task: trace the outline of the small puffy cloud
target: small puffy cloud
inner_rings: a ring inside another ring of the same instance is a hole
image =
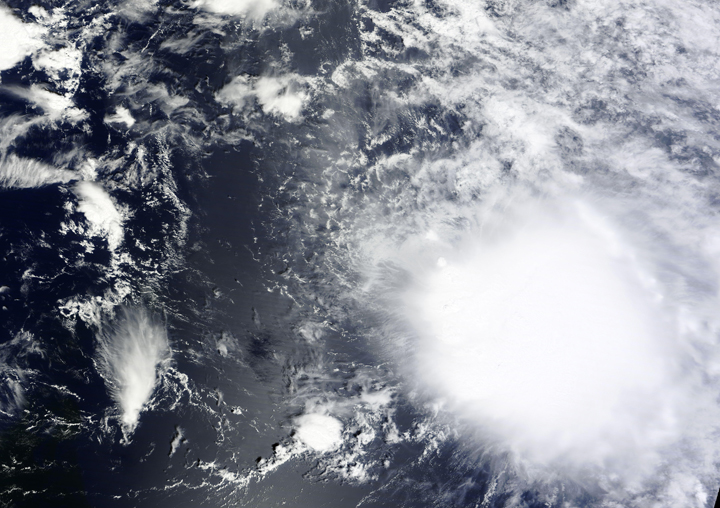
[[[301,113],[308,98],[304,84],[306,79],[296,74],[287,74],[280,76],[263,76],[251,82],[248,78],[241,76],[235,78],[218,92],[216,100],[226,105],[232,105],[241,110],[250,100],[256,98],[264,113],[281,117],[290,122],[298,121],[301,117]]]
[[[122,217],[111,197],[100,185],[92,182],[82,181],[75,186],[74,191],[79,199],[78,210],[84,214],[90,226],[89,236],[101,236],[107,238],[109,250],[113,251],[119,247],[122,242],[123,236]]]
[[[216,96],[216,100],[221,103],[227,105],[231,105],[236,107],[242,109],[249,100],[252,100],[254,93],[251,85],[245,76],[237,76],[228,84],[219,91]]]
[[[288,121],[298,120],[305,101],[307,97],[305,92],[300,86],[300,81],[299,76],[290,74],[285,76],[273,77],[264,76],[258,79],[255,85],[255,92],[264,112],[284,117]]]
[[[108,115],[104,118],[104,122],[108,124],[125,124],[129,130],[135,123],[135,120],[129,110],[125,107],[119,106],[114,114]]]

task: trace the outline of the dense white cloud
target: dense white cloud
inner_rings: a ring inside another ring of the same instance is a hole
[[[221,103],[234,106],[240,111],[251,101],[256,98],[264,113],[281,117],[290,122],[299,121],[302,117],[301,113],[309,97],[306,88],[306,80],[302,77],[293,73],[276,76],[262,76],[252,81],[244,76],[237,76],[217,93],[216,98]]]
[[[267,113],[282,116],[289,121],[296,120],[299,118],[305,101],[307,97],[300,85],[301,81],[295,75],[286,75],[277,77],[264,76],[258,79],[255,85],[256,95],[263,109]]]
[[[129,129],[135,124],[135,120],[129,110],[125,107],[119,106],[114,114],[106,115],[103,122],[110,124],[123,124]]]
[[[342,440],[342,423],[337,419],[327,415],[311,413],[305,414],[295,419],[296,431],[296,437],[313,451],[323,453],[331,451],[339,446]]]
[[[267,14],[280,7],[280,3],[275,0],[197,0],[193,5],[197,7],[216,14],[234,16],[246,17],[256,20],[262,20]]]
[[[0,3],[0,47],[4,48],[0,55],[0,70],[10,69],[44,45],[41,37],[45,34],[45,30],[42,26],[30,23],[24,23],[13,14],[8,7]]]
[[[118,317],[111,326],[107,326],[98,336],[97,360],[100,373],[104,376],[109,390],[120,411],[120,420],[126,437],[133,432],[137,425],[140,415],[151,398],[170,357],[169,342],[165,328],[157,319],[141,308],[122,308]]]
[[[651,472],[661,464],[660,452],[681,440],[686,424],[688,396],[697,401],[702,396],[671,364],[679,354],[673,324],[650,262],[643,260],[643,253],[632,245],[632,235],[580,200],[556,201],[532,199],[523,203],[517,195],[513,201],[482,211],[482,227],[469,233],[463,246],[448,250],[438,267],[418,276],[421,289],[410,293],[412,313],[409,318],[418,323],[420,350],[417,356],[417,375],[455,410],[506,441],[520,457],[546,464],[559,460],[581,466],[603,466],[626,477]]]
[[[78,211],[84,214],[90,226],[89,235],[94,236],[100,236],[106,238],[108,243],[108,248],[112,251],[116,250],[122,243],[124,233],[122,225],[123,219],[114,202],[107,192],[99,185],[93,182],[83,181],[74,186],[74,191],[79,198]]]
[[[248,101],[252,99],[254,95],[253,88],[248,79],[244,76],[236,76],[231,82],[226,85],[216,94],[216,98],[220,103],[233,106],[239,109],[242,109]]]

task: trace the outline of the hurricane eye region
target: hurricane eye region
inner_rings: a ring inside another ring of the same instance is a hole
[[[418,331],[417,375],[453,410],[525,458],[544,463],[567,461],[579,466],[638,465],[636,458],[655,453],[678,436],[672,369],[667,359],[670,334],[659,287],[642,255],[625,238],[629,236],[599,212],[578,199],[553,204],[543,200],[533,200],[498,212],[488,212],[460,244],[439,259],[408,296]]]

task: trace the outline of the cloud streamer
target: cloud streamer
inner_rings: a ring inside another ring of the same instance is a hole
[[[163,372],[167,368],[171,355],[169,342],[165,328],[158,318],[141,307],[122,307],[115,321],[98,335],[97,363],[99,371],[104,378],[109,392],[116,404],[120,414],[119,419],[126,441],[138,425],[141,412],[145,410],[159,383]]]

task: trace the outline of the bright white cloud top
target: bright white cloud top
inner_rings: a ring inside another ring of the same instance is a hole
[[[388,320],[384,336],[392,339],[378,346],[394,357],[419,400],[440,411],[440,421],[455,421],[464,442],[476,442],[498,454],[507,454],[522,482],[546,484],[548,500],[557,476],[590,488],[600,484],[606,496],[631,502],[650,485],[660,485],[664,505],[702,506],[713,495],[700,482],[711,482],[720,447],[715,441],[720,413],[716,400],[719,389],[717,338],[718,278],[711,239],[690,226],[663,237],[665,210],[641,199],[652,222],[637,223],[632,217],[636,202],[572,191],[573,185],[562,185],[566,189],[538,192],[518,185],[498,189],[466,216],[469,225],[460,232],[446,223],[422,235],[412,236],[394,252],[381,242],[366,242],[366,252],[388,260],[409,278],[399,279],[379,266],[367,272],[369,293],[381,301]]]
[[[450,253],[423,281],[422,290],[415,294],[419,319],[424,324],[418,361],[419,375],[464,416],[475,420],[483,427],[507,440],[520,456],[545,463],[561,458],[582,465],[621,464],[623,468],[639,470],[653,462],[653,455],[680,437],[679,425],[686,402],[677,395],[678,382],[672,364],[672,319],[668,318],[655,278],[645,270],[639,253],[611,221],[577,199],[553,204],[540,199],[505,207],[501,213],[486,210],[482,223],[460,250]]]
[[[312,413],[307,413],[295,419],[296,431],[296,437],[299,440],[314,452],[323,453],[331,451],[339,446],[342,441],[342,423],[334,417],[322,414]]]
[[[132,115],[130,111],[125,107],[119,106],[114,114],[105,115],[104,122],[110,124],[124,124],[128,130],[135,124],[135,120]]]
[[[220,103],[234,107],[237,112],[241,111],[256,99],[265,114],[277,116],[289,122],[297,122],[302,120],[302,110],[306,105],[309,98],[307,91],[307,80],[299,75],[290,73],[278,76],[262,76],[254,80],[250,80],[244,76],[237,76],[217,93],[216,100]]]
[[[24,23],[13,14],[4,4],[0,4],[0,47],[4,48],[0,55],[0,70],[10,69],[25,58],[44,45],[42,38],[45,32],[44,28],[37,24]]]
[[[101,186],[93,182],[83,181],[77,184],[74,189],[79,199],[78,210],[84,214],[90,226],[89,232],[90,236],[100,236],[107,239],[109,249],[113,251],[119,247],[123,239],[122,217],[111,197]]]
[[[169,340],[164,325],[147,311],[141,308],[121,308],[115,322],[100,333],[98,339],[97,362],[101,373],[105,379],[110,394],[115,401],[120,414],[120,420],[124,434],[128,436],[135,430],[141,413],[146,407],[160,381],[161,376],[170,358]]]
[[[198,0],[193,4],[197,7],[216,14],[232,16],[245,17],[254,20],[262,20],[267,14],[280,7],[280,3],[275,0]]]

